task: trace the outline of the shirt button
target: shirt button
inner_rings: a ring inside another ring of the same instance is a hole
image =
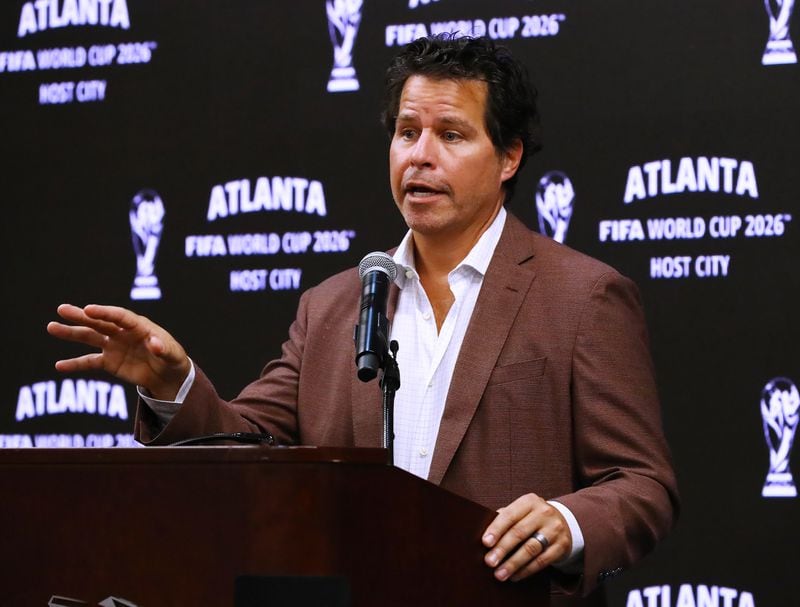
[[[420,448],[419,454],[422,458],[423,457],[427,456],[428,452],[426,448],[422,448],[421,450]]]
[[[411,269],[407,269],[405,273],[406,278],[411,279],[414,277],[414,273]]]
[[[432,380],[428,382],[427,387],[431,388],[432,386],[433,388],[433,382]]]
[[[429,311],[425,311],[422,315],[423,319],[427,321],[428,319],[429,321],[431,317],[431,313]]]

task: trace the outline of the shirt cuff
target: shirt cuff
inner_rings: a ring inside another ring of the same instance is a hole
[[[174,416],[187,396],[193,384],[195,377],[195,368],[192,360],[189,359],[190,365],[190,369],[174,400],[172,401],[166,401],[153,398],[147,393],[146,389],[140,386],[136,386],[138,395],[153,412],[164,427]]]
[[[569,528],[572,538],[572,546],[570,554],[566,557],[552,566],[565,573],[572,574],[578,574],[582,572],[583,568],[583,564],[582,560],[584,547],[584,540],[583,535],[577,520],[569,508],[559,502],[550,500],[548,503],[558,510],[565,519]]]

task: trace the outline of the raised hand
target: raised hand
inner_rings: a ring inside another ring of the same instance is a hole
[[[141,386],[149,391],[152,397],[163,400],[173,400],[190,370],[191,364],[182,346],[164,329],[147,318],[121,307],[97,305],[89,305],[83,308],[63,303],[57,310],[60,317],[70,323],[50,322],[47,326],[47,331],[57,338],[84,344],[101,351],[55,362],[56,369],[62,372],[103,370],[124,381]]]

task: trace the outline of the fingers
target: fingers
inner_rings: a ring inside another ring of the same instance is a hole
[[[513,581],[518,581],[536,573],[561,560],[569,554],[571,547],[571,536],[565,521],[562,528],[559,524],[560,513],[556,512],[556,518],[550,519],[540,527],[539,531],[548,541],[549,545],[545,546],[534,537],[530,538],[506,559],[502,566],[507,572],[508,577]]]
[[[70,373],[71,372],[98,370],[103,370],[103,356],[99,353],[93,353],[70,359],[60,360],[56,362],[55,366],[58,371]]]
[[[571,551],[572,541],[568,526],[561,513],[537,495],[529,494],[519,498],[506,507],[499,510],[498,515],[485,532],[483,542],[489,549],[484,560],[488,565],[495,568],[495,577],[500,580],[511,579],[515,581],[531,575],[564,558]],[[532,536],[536,533],[541,533],[546,539],[546,546]]]
[[[144,318],[131,311],[122,307],[92,304],[85,306],[84,311],[88,318],[111,323],[120,328],[127,330],[133,330],[137,328],[141,325]]]
[[[98,333],[94,330],[87,327],[65,325],[57,322],[50,322],[47,326],[47,332],[57,338],[87,345],[96,348],[102,348],[107,336]]]
[[[124,308],[91,304],[83,308],[63,303],[57,310],[59,315],[66,320],[75,324],[71,326],[55,322],[48,323],[47,329],[50,334],[59,338],[84,344],[101,349],[108,345],[110,339],[120,338],[130,343],[140,341],[149,352],[155,356],[167,359],[179,359],[182,354],[181,350],[164,330],[148,319]]]
[[[162,328],[147,318],[122,307],[91,304],[86,306],[83,310],[87,319],[91,322],[91,326],[101,333],[110,337],[120,330],[129,332],[142,340],[144,345],[151,354],[162,359],[169,364],[182,363],[186,356],[185,352],[178,342]]]
[[[106,308],[106,306],[89,306],[82,308],[69,304],[62,304],[57,309],[58,314],[64,319],[76,325],[88,327],[104,335],[111,336],[119,332],[123,327],[102,317],[98,318],[91,317],[86,313],[87,308]]]

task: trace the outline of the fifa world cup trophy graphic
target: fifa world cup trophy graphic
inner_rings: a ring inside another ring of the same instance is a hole
[[[575,193],[570,179],[563,173],[559,171],[551,171],[543,176],[537,187],[536,194],[536,203],[539,217],[540,233],[548,236],[560,243],[564,243],[573,211],[573,204]]]
[[[326,0],[326,8],[330,35],[334,50],[334,64],[327,87],[328,92],[336,92],[355,91],[359,89],[359,83],[357,79],[355,70],[352,65],[352,52],[361,19],[362,0]]]
[[[164,206],[159,195],[152,190],[143,189],[134,196],[131,202],[129,217],[134,251],[136,255],[136,274],[130,296],[134,300],[147,300],[160,299],[161,293],[155,271],[155,259],[163,230]]]
[[[765,435],[770,454],[769,470],[762,492],[762,497],[795,497],[797,492],[789,466],[789,458],[799,419],[800,395],[796,386],[791,380],[782,377],[771,380],[763,389],[760,403]]]
[[[795,0],[774,0],[777,6],[777,11],[773,9],[773,0],[764,0],[769,19],[770,31],[769,38],[762,59],[762,65],[790,64],[797,63],[797,57],[790,36],[789,27]]]

